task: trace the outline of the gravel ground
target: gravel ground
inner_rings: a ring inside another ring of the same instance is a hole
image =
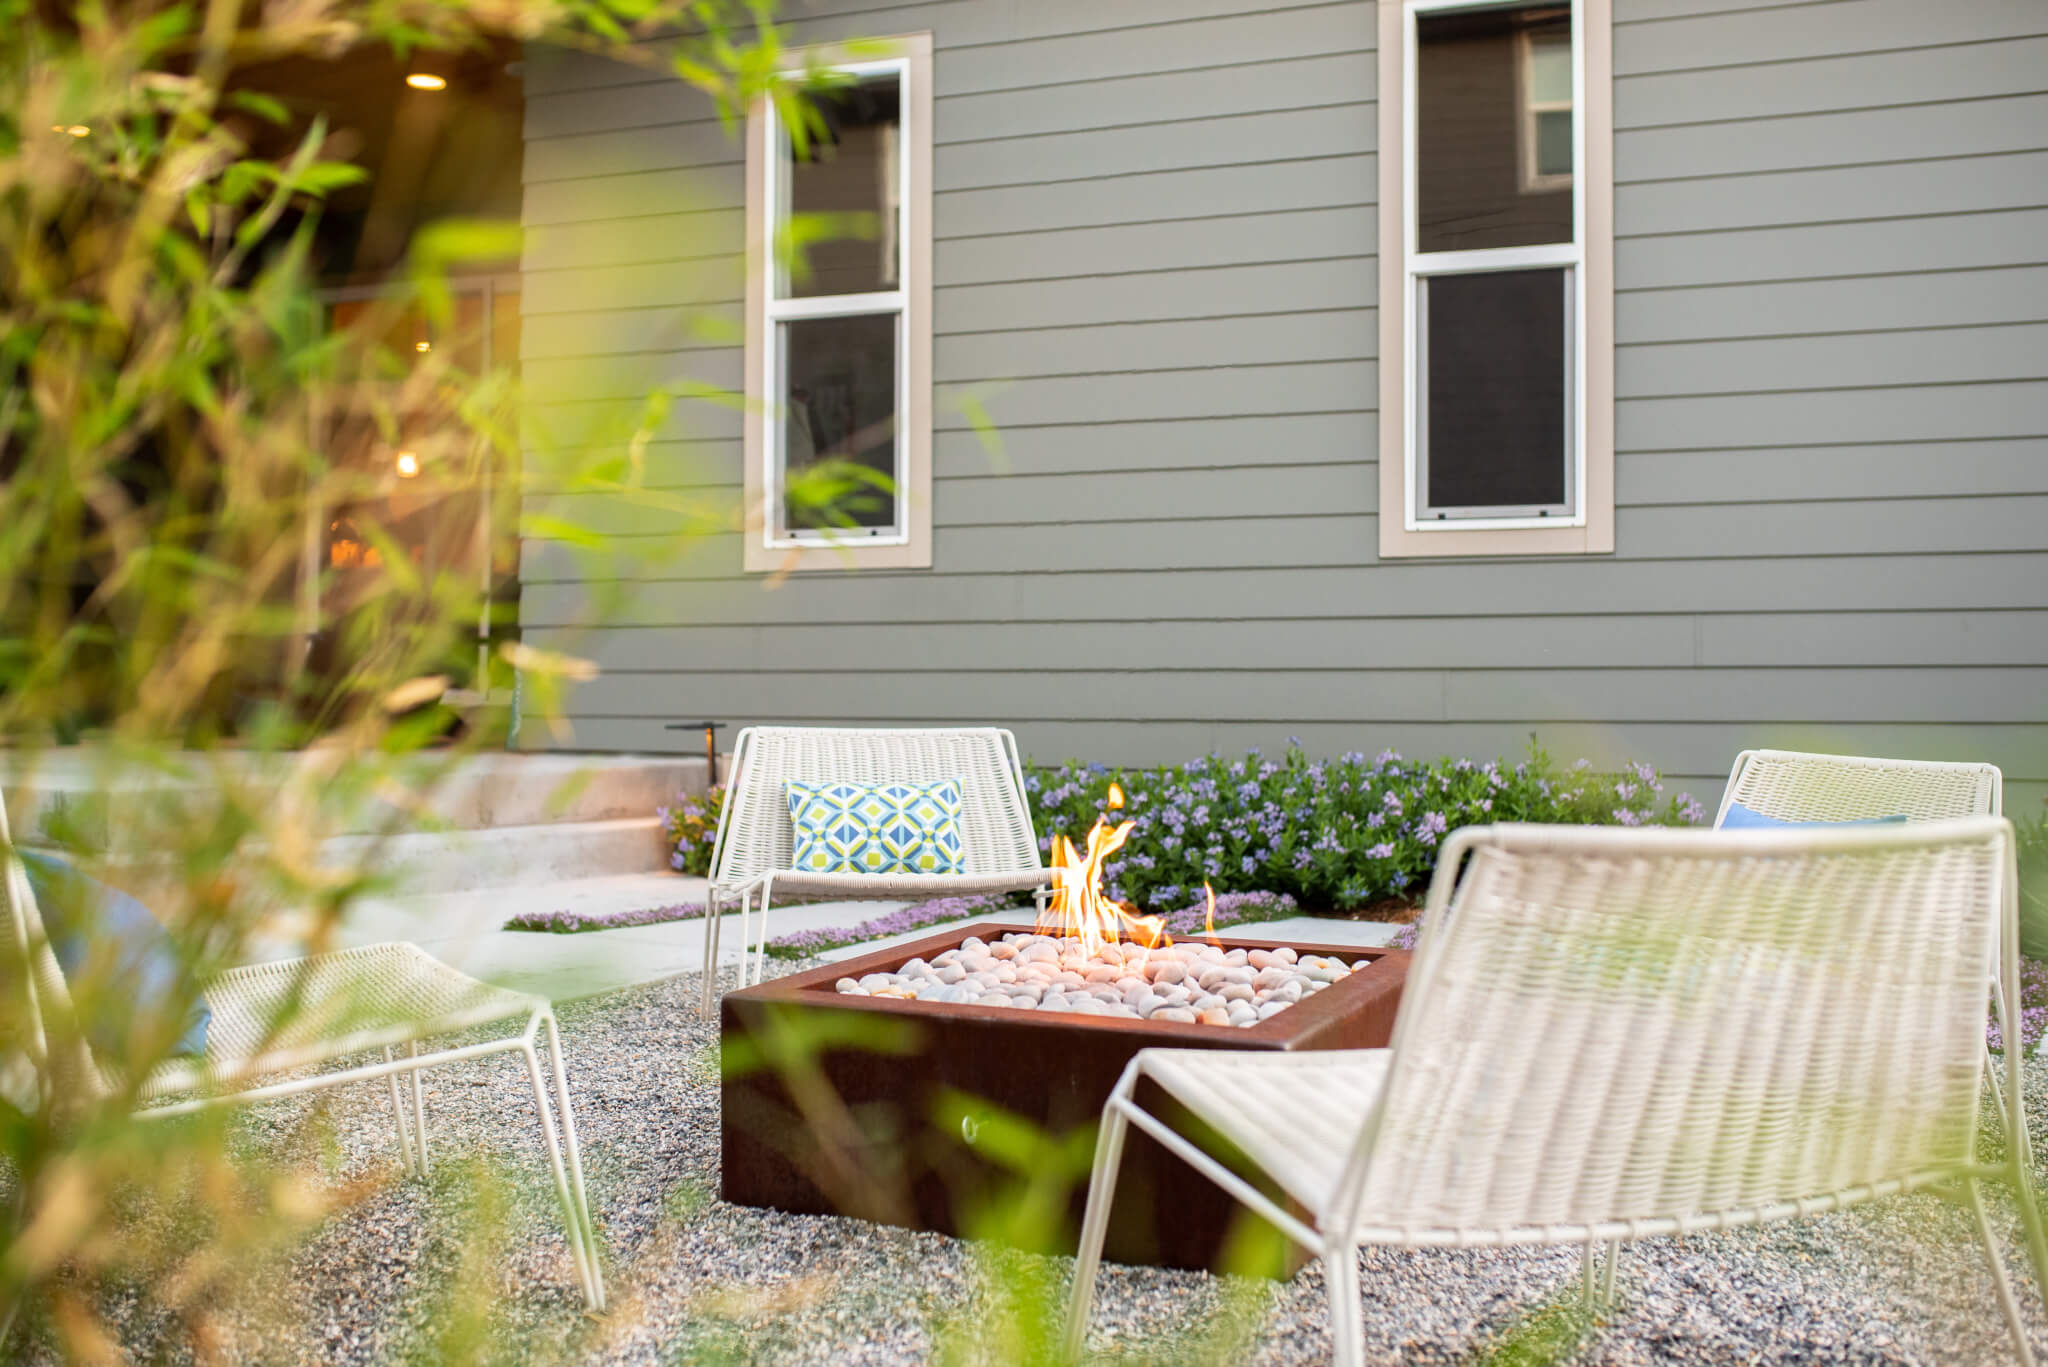
[[[242,1137],[253,1147],[314,1143],[312,1116],[332,1121],[331,1170],[368,1194],[258,1275],[215,1319],[215,1349],[228,1361],[346,1363],[446,1360],[465,1304],[483,1310],[481,1360],[514,1362],[875,1364],[1021,1361],[1020,1335],[1057,1328],[1057,1316],[1034,1312],[1063,1298],[1071,1261],[1001,1253],[948,1238],[833,1218],[788,1216],[716,1202],[719,1103],[713,1029],[694,1015],[694,974],[566,1007],[561,1019],[591,1195],[609,1255],[610,1313],[597,1319],[583,1313],[522,1071],[503,1056],[427,1075],[436,1175],[423,1183],[401,1178],[384,1092],[366,1087],[249,1110]],[[1577,1271],[1574,1251],[1363,1252],[1368,1360],[1377,1363],[1978,1364],[2010,1361],[2009,1341],[1964,1209],[1937,1195],[1918,1195],[1765,1229],[1635,1244],[1622,1265],[1619,1305],[1604,1322],[1585,1326],[1556,1309]],[[1329,1355],[1323,1278],[1313,1265],[1283,1285],[1112,1265],[1101,1279],[1091,1345],[1107,1362],[1324,1363]],[[138,1359],[188,1360],[192,1352],[173,1322],[134,1295],[102,1302],[124,1346]],[[2039,1351],[2048,1331],[2027,1273],[2010,1200],[1988,1191]],[[2048,1133],[2048,1061],[2029,1064],[2028,1103],[2036,1134]],[[466,1247],[465,1230],[500,1228],[498,1242]],[[495,1192],[505,1203],[499,1226],[485,1219]]]

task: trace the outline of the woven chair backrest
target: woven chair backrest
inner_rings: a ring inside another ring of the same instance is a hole
[[[1991,764],[1897,760],[1756,749],[1737,757],[1715,825],[1723,823],[1730,804],[1736,801],[1763,815],[1787,821],[1855,821],[1899,815],[1918,821],[2001,813],[2003,775]]]
[[[97,1088],[101,1078],[86,1044],[76,1030],[62,1028],[74,1009],[62,969],[48,938],[24,864],[14,846],[3,797],[0,797],[0,856],[4,856],[4,879],[0,879],[0,908],[12,956],[27,966],[25,985],[27,995],[29,1042],[37,1066],[49,1068],[66,1084],[79,1080]]]
[[[756,727],[745,730],[737,740],[712,873],[713,883],[730,884],[792,866],[794,838],[785,789],[787,781],[928,782],[950,779],[960,782],[964,873],[1029,871],[1042,866],[1012,735],[1001,729],[848,729]]]
[[[1395,1030],[1388,1084],[1339,1195],[1371,1226],[1528,1238],[1531,1228],[1698,1219],[1912,1178],[1971,1160],[1992,960],[2011,883],[2012,829],[2001,817],[1823,830],[1716,832],[1518,825],[1470,829],[1447,841],[1436,878],[1443,884],[1472,852],[1448,909],[1436,884]]]

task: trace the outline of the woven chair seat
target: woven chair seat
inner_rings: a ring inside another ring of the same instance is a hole
[[[1041,868],[1017,871],[953,874],[891,874],[823,873],[799,870],[783,870],[772,873],[774,889],[779,894],[828,894],[868,900],[902,898],[915,900],[1034,889],[1048,883],[1051,871]],[[721,889],[736,892],[760,880],[722,884]]]
[[[233,969],[215,980],[204,992],[212,1013],[204,1059],[173,1061],[153,1070],[142,1091],[145,1099],[212,1087],[266,1073],[311,1066],[355,1054],[549,1009],[541,998],[483,983],[438,961],[413,944],[395,942]]]
[[[1272,1177],[1320,1222],[1330,1207],[1340,1178],[1368,1114],[1384,1086],[1392,1053],[1387,1048],[1289,1053],[1148,1049],[1138,1054],[1139,1069],[1194,1112]]]

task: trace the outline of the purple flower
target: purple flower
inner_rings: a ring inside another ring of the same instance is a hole
[[[1424,814],[1417,824],[1416,835],[1425,845],[1434,846],[1438,838],[1448,830],[1448,820],[1442,813],[1433,811]]]
[[[1384,841],[1371,846],[1365,851],[1366,857],[1374,859],[1385,859],[1393,857],[1396,848],[1390,843]]]
[[[568,934],[651,925],[701,918],[705,908],[700,902],[612,912],[585,913],[563,909],[546,913],[521,913],[504,923],[504,930]]]

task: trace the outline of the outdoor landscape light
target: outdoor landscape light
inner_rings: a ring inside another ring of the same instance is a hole
[[[415,350],[420,353],[425,353],[431,351],[431,342],[424,340],[420,340],[415,343]]]
[[[444,77],[429,72],[412,72],[405,77],[406,84],[415,89],[426,91],[439,91],[446,88],[447,82]]]
[[[88,136],[91,131],[90,127],[82,124],[68,125],[55,124],[51,126],[51,132],[66,134],[75,138],[82,138]]]
[[[419,476],[421,469],[421,464],[417,453],[411,450],[403,450],[398,453],[395,462],[396,471],[400,477],[409,479]]]

